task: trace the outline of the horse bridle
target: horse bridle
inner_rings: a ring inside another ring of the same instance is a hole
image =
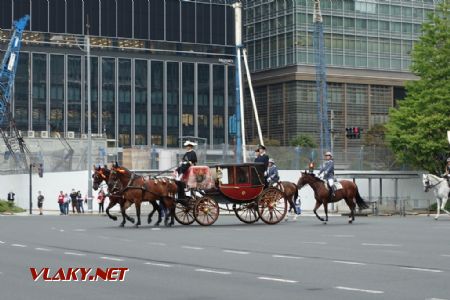
[[[445,180],[439,180],[436,184],[432,185],[431,186],[430,181],[428,175],[426,175],[425,188],[425,192],[427,192],[434,187],[442,183]]]

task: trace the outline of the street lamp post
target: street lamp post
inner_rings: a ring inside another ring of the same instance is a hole
[[[92,165],[93,167],[92,160],[92,135],[91,112],[91,74],[90,51],[90,42],[89,35],[85,35],[85,45],[87,65],[87,113],[88,117],[87,139],[88,143],[87,152],[87,163],[88,185],[88,189],[87,193],[90,204],[88,208],[92,209]]]

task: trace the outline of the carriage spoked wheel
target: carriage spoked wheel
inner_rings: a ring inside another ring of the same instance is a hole
[[[245,223],[250,224],[257,222],[260,218],[259,214],[258,213],[258,206],[257,201],[243,204],[236,204],[233,208],[235,214],[239,220]]]
[[[205,196],[200,198],[195,202],[194,209],[194,216],[197,223],[203,226],[207,226],[211,225],[218,219],[219,215],[219,207],[217,202],[213,199]]]
[[[258,207],[258,212],[261,219],[267,224],[276,224],[283,220],[287,212],[287,201],[284,196],[284,193],[278,189],[273,187],[269,187],[262,192],[257,201]]]
[[[184,203],[176,202],[175,211],[175,218],[177,222],[183,225],[188,225],[192,224],[195,220],[194,213],[195,199],[191,198],[192,197],[187,197],[184,201]]]

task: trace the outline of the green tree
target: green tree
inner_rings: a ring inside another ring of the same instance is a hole
[[[419,80],[408,82],[406,86],[407,94],[406,98],[398,103],[398,107],[390,110],[389,115],[389,121],[386,125],[386,138],[392,150],[399,161],[437,174],[442,172],[444,165],[444,158],[449,155],[449,147],[446,135],[447,130],[450,130],[450,20],[450,1],[444,1],[437,6],[436,10],[422,26],[422,36],[414,46],[412,54],[412,72],[419,77]]]
[[[305,148],[316,148],[317,146],[312,137],[308,135],[300,134],[300,135],[294,138],[289,142],[290,146],[299,146]]]

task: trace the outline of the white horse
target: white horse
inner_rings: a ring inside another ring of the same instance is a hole
[[[445,206],[447,202],[450,189],[446,179],[437,176],[432,174],[423,174],[423,181],[424,191],[427,192],[432,189],[435,195],[437,204],[437,213],[435,217],[436,221],[439,218],[441,209],[445,211],[450,216],[450,212],[445,209]]]

